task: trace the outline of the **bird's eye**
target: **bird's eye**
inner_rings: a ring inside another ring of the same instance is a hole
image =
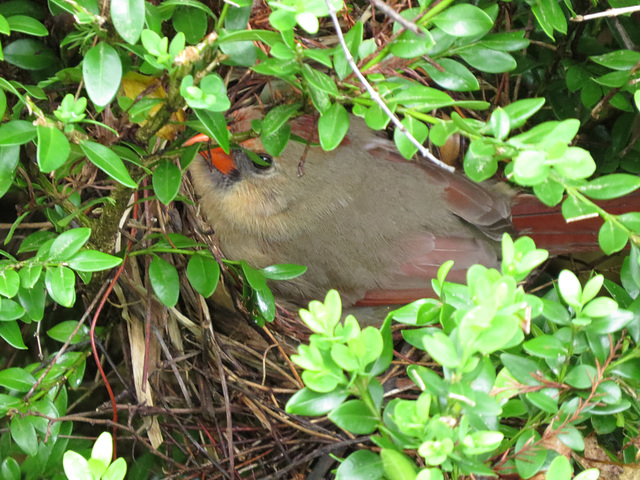
[[[253,163],[256,168],[260,170],[265,170],[270,169],[273,163],[273,159],[270,155],[264,154],[260,154],[253,157]]]

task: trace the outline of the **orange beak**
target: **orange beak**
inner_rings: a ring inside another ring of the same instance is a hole
[[[236,167],[236,165],[232,155],[225,152],[222,148],[218,147],[210,150],[201,151],[200,154],[224,175],[227,175],[233,171]],[[199,143],[209,142],[210,138],[203,134],[198,134],[184,142],[183,146],[190,146]]]

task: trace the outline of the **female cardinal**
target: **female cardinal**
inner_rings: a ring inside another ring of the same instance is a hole
[[[329,288],[335,288],[341,293],[344,305],[382,305],[403,303],[428,295],[430,282],[443,262],[451,259],[455,261],[453,275],[457,281],[468,267],[476,263],[493,266],[497,263],[496,242],[504,231],[511,230],[509,195],[489,185],[476,184],[462,176],[449,173],[429,164],[405,161],[397,152],[393,143],[370,130],[361,119],[351,116],[349,132],[336,150],[327,153],[317,146],[291,141],[278,158],[268,157],[258,138],[243,142],[242,146],[260,155],[267,165],[255,163],[243,149],[232,150],[228,156],[220,149],[212,150],[207,157],[198,156],[190,168],[194,186],[201,199],[201,207],[220,240],[222,251],[230,259],[243,259],[256,268],[281,263],[294,263],[308,266],[308,272],[297,279],[272,285],[278,298],[302,305],[314,298],[322,298]],[[307,115],[291,120],[292,133],[312,143],[317,142],[315,119]],[[256,108],[236,112],[232,131],[249,130],[249,122],[260,115]]]

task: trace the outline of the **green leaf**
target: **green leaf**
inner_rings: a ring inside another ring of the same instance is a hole
[[[127,466],[126,461],[122,458],[117,458],[107,469],[107,471],[102,475],[101,480],[122,480],[125,478],[127,471]]]
[[[2,299],[0,303],[0,321],[10,321],[18,319],[24,316],[25,310],[21,305],[10,299]]]
[[[554,415],[558,412],[558,399],[554,399],[542,392],[528,392],[525,396],[534,406],[538,408],[544,412]]]
[[[501,51],[517,51],[528,47],[530,43],[529,38],[524,38],[525,32],[523,29],[518,31],[504,32],[494,33],[486,36],[481,39],[481,44],[488,48]]]
[[[268,112],[262,123],[262,130],[261,134],[268,137],[276,132],[300,109],[300,103],[295,103],[293,104],[277,106]]]
[[[541,151],[531,150],[527,150],[520,153],[515,159],[513,171],[515,180],[522,186],[534,186],[545,181],[550,173],[550,168],[547,162],[545,153]]]
[[[58,342],[64,343],[67,341],[78,325],[78,321],[69,320],[59,323],[47,331],[47,335]],[[73,337],[70,342],[71,346],[81,342],[89,333],[89,329],[86,325],[82,325],[78,331]]]
[[[168,205],[175,197],[178,193],[182,178],[181,170],[172,162],[168,160],[162,160],[153,171],[152,182],[154,190],[159,199],[163,204]]]
[[[19,392],[28,392],[36,382],[36,379],[28,372],[23,368],[7,368],[0,371],[0,386],[7,388],[9,390],[15,390]]]
[[[63,266],[59,266],[55,267],[48,267],[45,272],[45,283],[47,291],[53,300],[65,307],[69,308],[73,306],[76,298],[75,285],[75,276],[72,270]]]
[[[0,146],[16,146],[28,143],[34,139],[37,133],[36,128],[32,123],[22,120],[14,120],[0,125]],[[13,163],[13,154],[17,154],[17,150],[4,150],[7,155],[7,159],[11,158],[10,163]]]
[[[61,131],[54,127],[40,126],[37,126],[37,159],[41,172],[48,173],[57,169],[65,163],[69,156],[71,149],[70,144],[66,137]]]
[[[331,151],[338,147],[349,130],[349,115],[344,106],[338,103],[335,103],[324,112],[318,121],[318,131],[320,144],[325,151]]]
[[[111,0],[110,9],[111,19],[116,30],[123,39],[128,43],[133,45],[136,44],[144,27],[145,19],[145,4],[144,0]]]
[[[598,210],[596,206],[589,202],[584,202],[573,195],[566,198],[561,207],[563,216],[567,221],[594,217],[598,216]]]
[[[208,110],[195,108],[194,111],[199,120],[202,122],[208,136],[216,142],[228,155],[230,152],[230,147],[229,136],[226,121],[223,113],[219,112],[215,112]]]
[[[555,360],[559,357],[567,354],[567,350],[561,341],[553,335],[541,335],[523,343],[523,347],[526,352],[533,356]]]
[[[542,467],[547,456],[547,449],[540,445],[535,444],[540,440],[540,436],[536,431],[528,430],[519,437],[515,447],[516,455],[515,462],[517,471],[521,478],[528,479],[534,476]]]
[[[207,31],[208,18],[197,9],[187,6],[180,6],[174,10],[172,18],[173,26],[176,31],[184,33],[188,43],[195,44],[202,40]]]
[[[47,68],[57,62],[57,58],[54,52],[39,41],[32,39],[20,39],[9,44],[4,47],[4,59],[6,62],[26,70],[42,70]]]
[[[285,411],[289,414],[295,415],[312,416],[320,416],[325,415],[336,408],[343,403],[349,395],[349,392],[342,388],[339,388],[330,392],[323,393],[315,392],[306,387],[297,392],[290,398],[285,407]]]
[[[620,226],[611,219],[607,219],[599,230],[598,237],[598,242],[605,254],[610,255],[623,249],[626,245],[628,241],[627,231]]]
[[[414,480],[418,472],[417,468],[414,462],[411,458],[395,449],[389,448],[383,448],[380,452],[380,456],[382,460],[384,469],[386,476],[389,480]]]
[[[159,257],[154,255],[149,268],[149,277],[154,291],[162,304],[170,308],[174,307],[179,299],[180,287],[180,283],[178,273],[175,267],[171,264]]]
[[[410,108],[415,108],[421,110],[439,108],[454,104],[453,99],[446,93],[433,88],[420,85],[415,85],[397,92],[393,97],[394,103]]]
[[[606,200],[621,197],[640,188],[640,176],[620,173],[618,174],[611,174],[600,177],[591,181],[585,185],[579,187],[579,190],[586,195],[597,200]]]
[[[64,453],[63,460],[63,467],[66,475],[69,479],[78,480],[95,480],[92,474],[87,460],[79,454],[72,450],[69,450]]]
[[[253,289],[258,290],[263,289],[267,287],[266,278],[262,271],[255,269],[249,265],[246,261],[242,260],[241,263],[242,272],[245,279]]]
[[[86,53],[82,65],[83,77],[89,98],[93,101],[95,105],[102,107],[110,103],[119,89],[122,77],[122,64],[116,51],[107,43],[101,42]]]
[[[429,335],[425,335],[423,339],[424,350],[426,350],[433,359],[435,361],[448,368],[454,368],[460,365],[460,360],[456,348],[451,339],[444,333],[440,331],[434,331]]]
[[[82,150],[92,163],[95,165],[109,176],[123,185],[130,188],[136,188],[137,185],[130,176],[122,160],[117,154],[107,147],[95,142],[84,140],[79,143]]]
[[[0,271],[0,295],[10,298],[14,297],[18,292],[20,285],[20,275],[15,270],[11,269],[5,269]]]
[[[466,37],[481,36],[489,32],[493,26],[493,21],[489,15],[479,8],[468,4],[462,4],[448,8],[433,19],[433,23],[446,33],[454,37]]]
[[[359,21],[343,36],[348,49],[355,61],[357,61],[359,57],[359,50],[362,43],[364,27],[363,22]],[[352,72],[343,49],[339,48],[335,52],[333,56],[333,61],[334,69],[338,76],[341,80],[347,77]],[[325,66],[330,68],[331,64]]]
[[[596,165],[591,155],[588,151],[578,147],[569,147],[564,154],[559,158],[554,159],[550,161],[556,171],[561,175],[567,178],[574,179],[583,179],[592,175],[596,169]]]
[[[562,297],[567,304],[577,309],[582,308],[582,288],[580,282],[575,274],[571,271],[567,270],[562,270],[558,277],[558,287]]]
[[[67,265],[75,271],[84,272],[93,272],[107,270],[122,264],[122,259],[99,251],[91,250],[83,250],[76,254],[67,261]]]
[[[558,455],[551,463],[546,473],[546,478],[556,480],[571,480],[573,472],[573,469],[570,462],[567,457],[562,455]]]
[[[373,433],[378,426],[379,420],[376,416],[372,414],[366,404],[361,400],[350,400],[343,403],[328,415],[329,419],[339,427],[352,433],[358,435],[367,435]]]
[[[261,141],[267,153],[274,157],[278,157],[284,150],[290,138],[291,130],[291,126],[288,124],[283,125],[281,128],[270,134],[265,134],[264,127],[266,119],[262,122],[263,130],[261,134]]]
[[[46,292],[44,278],[40,276],[35,283],[35,284],[30,287],[23,285],[18,292],[18,300],[32,321],[39,321],[43,319],[46,300]]]
[[[272,322],[275,318],[276,309],[275,300],[273,294],[269,288],[267,287],[260,289],[256,289],[254,292],[254,303],[263,319],[268,322]]]
[[[12,321],[8,322],[0,322],[0,337],[4,339],[9,345],[16,349],[27,350],[28,348],[24,343],[21,333],[21,331],[17,321]]]
[[[479,84],[475,75],[462,64],[454,60],[447,58],[441,58],[436,62],[443,70],[443,72],[433,65],[425,62],[420,64],[420,67],[441,87],[446,90],[464,92],[471,91],[475,91],[479,89]]]
[[[406,58],[406,59],[419,57],[428,53],[429,50],[436,44],[429,31],[421,29],[423,36],[418,36],[413,32],[408,30],[401,33],[390,45],[391,53],[399,58]]]
[[[49,33],[45,26],[39,21],[32,17],[24,15],[14,15],[7,18],[7,22],[12,32],[19,32],[34,36],[47,36]]]
[[[336,480],[378,480],[384,478],[384,471],[381,458],[376,454],[368,450],[357,450],[349,455],[339,466],[336,472]]]
[[[421,144],[426,140],[429,131],[425,124],[411,116],[406,116],[401,122],[412,136]],[[410,159],[416,154],[418,147],[413,144],[399,128],[395,128],[394,133],[394,141],[398,150],[405,158]]]
[[[614,70],[627,71],[631,70],[640,60],[640,52],[621,49],[601,55],[588,57],[594,62],[606,67]]]
[[[564,379],[565,383],[575,388],[582,389],[590,388],[597,377],[597,372],[594,366],[584,364],[580,364],[570,368]]]
[[[91,235],[91,228],[73,228],[63,233],[56,238],[49,249],[49,253],[48,260],[52,262],[59,262],[68,260],[72,256],[76,254],[86,243],[89,239]]]
[[[188,263],[186,271],[188,280],[199,294],[206,298],[212,295],[216,288],[220,277],[220,267],[216,260],[210,256],[198,255],[192,255]]]
[[[267,266],[261,270],[264,275],[267,279],[282,281],[283,280],[290,280],[298,277],[304,274],[307,270],[307,266],[292,264],[277,264],[275,265]]]
[[[325,74],[304,64],[303,66],[302,73],[303,77],[309,84],[317,89],[335,97],[339,95],[338,89],[332,78]],[[285,110],[286,112],[291,111],[293,114],[299,107],[298,108]]]
[[[31,417],[22,417],[16,414],[12,419],[10,424],[11,436],[14,441],[25,454],[35,456],[38,452],[38,438],[35,430],[33,421]]]
[[[474,45],[464,49],[459,52],[460,57],[470,65],[478,70],[489,73],[504,73],[515,69],[517,64],[514,58],[508,53],[483,47],[479,45]]]

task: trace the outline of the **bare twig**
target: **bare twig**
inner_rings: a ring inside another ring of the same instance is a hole
[[[425,35],[415,23],[404,18],[399,13],[394,10],[382,0],[370,0],[374,3],[375,7],[382,11],[384,14],[403,26],[403,27],[420,37],[424,37]]]
[[[605,17],[614,17],[635,12],[640,11],[640,5],[636,5],[636,6],[616,8],[611,9],[596,13],[584,15],[577,15],[574,17],[570,18],[571,21],[578,22],[586,21],[598,18]]]
[[[350,67],[372,98],[382,109],[395,125],[419,151],[422,155],[441,168],[451,172],[455,171],[455,169],[435,157],[429,150],[416,140],[400,121],[387,106],[382,99],[369,83],[364,76],[359,70],[347,46],[339,24],[336,12],[329,0],[325,0],[330,15],[340,43]]]

